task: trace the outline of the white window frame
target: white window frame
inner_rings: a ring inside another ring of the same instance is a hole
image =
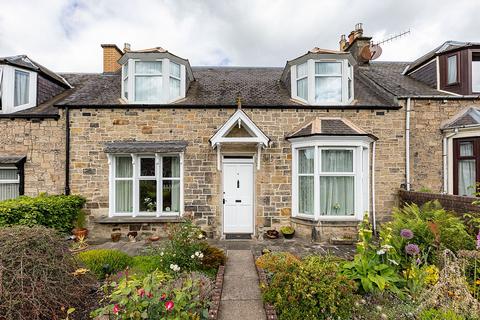
[[[354,86],[353,67],[347,59],[309,59],[305,62],[299,63],[296,65],[292,65],[290,70],[291,74],[291,86],[292,98],[311,105],[345,105],[351,103],[354,99],[355,94],[354,91]],[[342,76],[342,100],[339,102],[316,102],[315,95],[315,78],[323,76],[327,77],[336,76]],[[332,62],[341,63],[342,72],[341,75],[315,75],[315,62]],[[297,80],[303,79],[304,77],[297,79],[297,66],[305,63],[307,63],[307,75],[308,99],[306,100],[298,96],[297,91]],[[350,88],[351,92],[351,97],[348,96],[349,86],[348,80],[351,80],[351,84]]]
[[[308,83],[309,83],[308,78],[308,68],[309,70],[308,62],[305,62],[295,66],[295,83],[294,81],[295,88],[295,92],[297,99],[308,103],[308,97],[310,90]],[[301,98],[303,97],[298,96],[298,81],[303,80],[303,79],[307,79],[307,99]],[[297,71],[299,66],[302,66],[306,64],[307,72],[304,76],[300,77],[297,76]]]
[[[168,58],[158,59],[147,59],[129,58],[122,67],[122,97],[127,103],[134,104],[165,104],[174,102],[185,98],[186,90],[186,68],[184,64],[178,62]],[[136,101],[135,94],[135,76],[161,76],[162,78],[161,98],[157,101]],[[180,96],[172,98],[170,98],[170,62],[180,65]],[[154,61],[162,63],[162,70],[161,74],[135,74],[135,62],[150,62]],[[128,76],[128,100],[124,95],[124,84],[123,80]],[[123,75],[124,71],[123,67],[128,63],[128,73]]]
[[[12,66],[8,65],[2,65],[0,75],[2,78],[0,82],[1,86],[0,88],[2,92],[0,93],[2,106],[0,113],[6,114],[20,111],[31,108],[36,106],[37,92],[37,73],[33,71],[26,69]],[[19,71],[24,72],[29,74],[29,98],[28,103],[22,105],[14,106],[15,82],[15,71]]]
[[[18,192],[19,195],[20,193],[20,174],[19,169],[15,166],[0,166],[0,170],[15,170],[17,173],[17,179],[9,179],[11,180],[4,179],[0,179],[0,185],[5,184],[17,184]],[[1,198],[0,201],[2,201]]]
[[[471,74],[472,80],[472,89],[471,87],[472,93],[480,93],[480,60],[473,60],[472,58],[471,64],[472,76]],[[475,77],[473,76],[477,74],[475,73],[479,73],[477,76],[479,83],[474,83],[474,82]],[[477,66],[476,68],[473,66]]]
[[[124,100],[128,101],[128,98],[131,94],[129,90],[130,86],[129,85],[130,80],[129,75],[129,69],[130,69],[129,65],[129,61],[127,59],[127,61],[122,67],[122,79],[121,88],[122,92],[121,95]],[[125,88],[125,80],[127,80],[127,88]],[[125,96],[125,92],[127,92],[128,96],[127,96]]]
[[[311,137],[291,139],[292,147],[292,216],[310,220],[321,221],[361,221],[365,213],[370,212],[370,194],[369,190],[370,180],[370,144],[372,141],[370,138],[361,136],[341,137],[326,137],[317,136]],[[320,176],[354,176],[354,214],[349,216],[340,215],[336,216],[331,216],[321,215],[320,210]],[[298,171],[298,150],[314,147],[314,215],[301,214],[298,209],[299,202],[298,197],[299,176]],[[338,173],[336,172],[321,172],[321,150],[332,150],[330,149],[349,150],[353,150],[353,172]]]
[[[168,217],[183,216],[184,210],[184,170],[183,166],[184,160],[184,154],[183,153],[141,154],[108,154],[109,174],[109,217]],[[115,203],[116,203],[115,180],[131,180],[133,184],[133,197],[132,201],[133,207],[133,212],[116,212]],[[141,180],[155,180],[157,187],[156,212],[143,211],[142,213],[139,209],[139,188]],[[163,182],[164,180],[176,181],[180,181],[180,201],[179,212],[171,212],[163,211],[163,196],[162,198]],[[180,166],[180,177],[163,177],[162,157],[179,156]],[[130,178],[118,178],[115,176],[116,168],[116,157],[131,157],[132,161],[133,176]],[[155,158],[155,177],[151,176],[141,176],[140,173],[141,158]]]

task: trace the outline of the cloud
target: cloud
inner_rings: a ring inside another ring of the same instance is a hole
[[[206,0],[153,0],[131,1],[109,0],[52,0],[46,1],[26,0],[20,1],[0,0],[0,56],[26,54],[48,67],[58,71],[91,72],[101,72],[101,43],[115,43],[121,47],[125,41],[131,43],[133,49],[138,49],[161,46],[178,55],[189,59],[193,65],[283,66],[286,60],[295,58],[315,46],[337,50],[340,34],[348,34],[356,22],[364,22],[365,35],[373,36],[374,41],[379,41],[393,34],[410,29],[410,34],[390,43],[384,44],[381,60],[413,60],[447,40],[480,41],[480,20],[475,17],[480,8],[480,1],[458,0],[454,2],[443,0],[412,1],[374,0],[351,1],[347,0],[328,1],[310,0],[228,0],[224,1]]]

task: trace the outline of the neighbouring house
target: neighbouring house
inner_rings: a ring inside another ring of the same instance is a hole
[[[132,50],[127,44],[122,51],[114,44],[103,44],[103,73],[54,73],[25,56],[0,58],[0,142],[0,199],[12,198],[22,194],[35,195],[41,192],[81,194],[86,197],[91,236],[105,238],[112,232],[162,233],[165,223],[181,221],[188,214],[212,237],[257,236],[267,229],[293,224],[299,236],[314,237],[320,241],[353,236],[359,221],[367,212],[375,225],[388,219],[392,209],[398,202],[398,189],[417,190],[424,188],[441,193],[471,195],[480,179],[480,44],[449,41],[414,62],[371,62],[370,38],[363,35],[362,25],[357,25],[347,38],[342,36],[339,51],[314,48],[301,56],[288,61],[284,67],[192,67],[189,61],[159,47],[145,50]]]

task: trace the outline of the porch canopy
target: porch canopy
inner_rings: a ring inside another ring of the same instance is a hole
[[[260,170],[260,157],[262,148],[268,147],[270,140],[254,122],[247,116],[245,112],[240,109],[238,109],[219,129],[210,139],[212,147],[217,149],[217,169],[221,171],[221,149],[222,145],[231,144],[252,144],[257,146],[257,170]]]

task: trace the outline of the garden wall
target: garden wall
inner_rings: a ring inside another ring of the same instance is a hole
[[[415,203],[419,205],[423,204],[428,201],[437,200],[441,203],[444,208],[450,211],[460,214],[472,212],[480,212],[480,206],[472,205],[473,200],[478,200],[478,198],[453,195],[421,192],[408,191],[401,189],[399,191],[400,204],[409,203]]]

